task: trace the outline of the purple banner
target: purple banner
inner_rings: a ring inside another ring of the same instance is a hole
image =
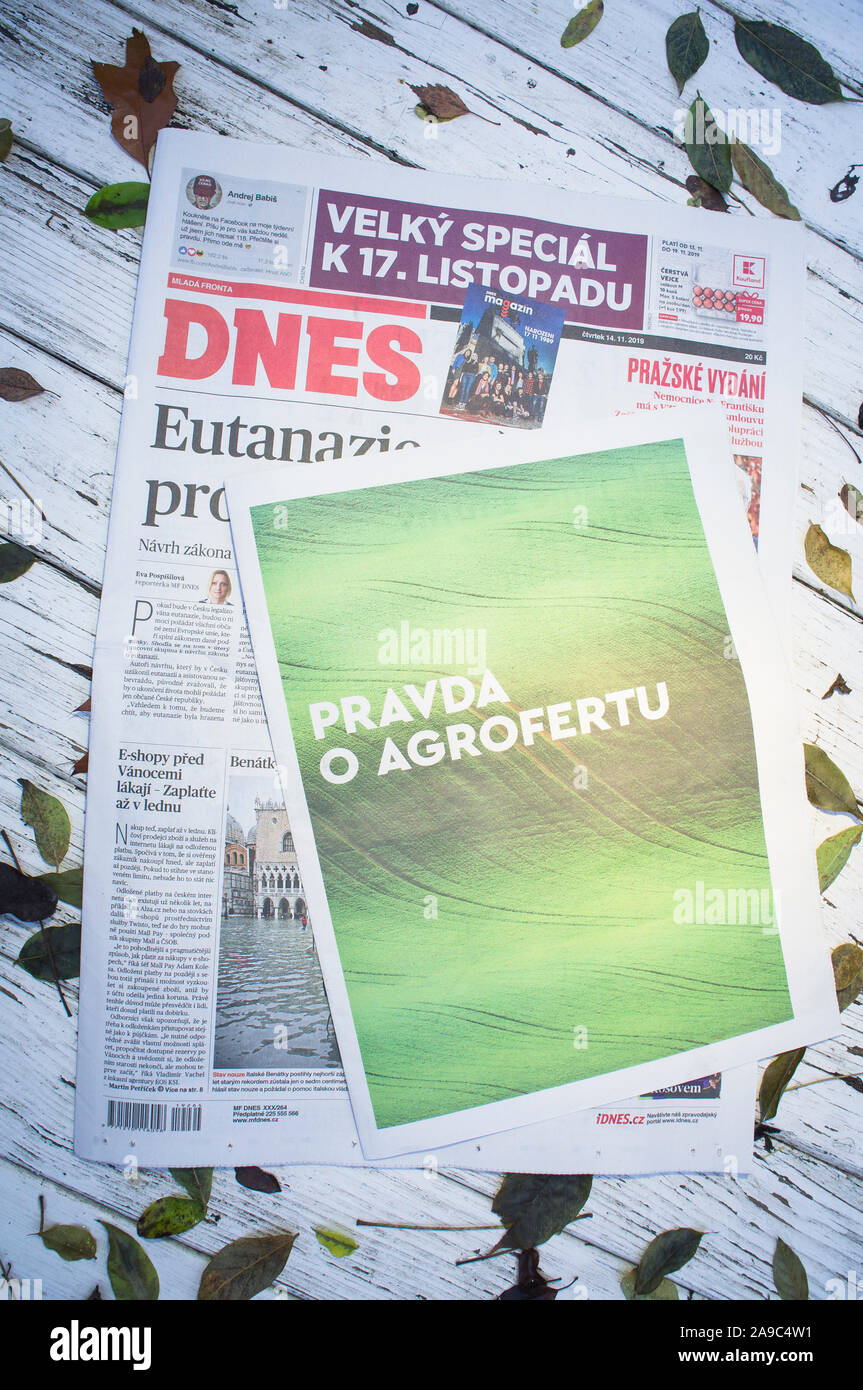
[[[323,190],[319,194],[310,279],[311,287],[407,297],[437,304],[461,305],[470,284],[487,285],[515,298],[522,295],[564,307],[567,322],[619,328],[643,328],[647,242],[646,236],[551,223],[521,216],[489,214]]]

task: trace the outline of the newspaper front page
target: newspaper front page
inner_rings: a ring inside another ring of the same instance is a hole
[[[303,880],[268,734],[240,595],[224,488],[227,475],[280,463],[350,462],[360,483],[379,457],[460,441],[491,457],[498,438],[545,430],[578,434],[580,421],[714,399],[724,408],[741,493],[778,621],[785,623],[799,432],[803,258],[800,228],[685,209],[588,197],[546,188],[465,180],[167,130],[159,136],[135,310],[95,661],[87,817],[76,1150],[87,1157],[120,1163],[132,1151],[141,1163],[363,1162],[317,961]],[[675,1092],[398,1160],[415,1165],[608,1172],[714,1169],[740,1165],[750,1148],[754,1074],[748,1069],[685,1081]],[[441,671],[477,665],[480,632],[415,631],[410,592],[400,591],[382,644],[425,645]]]

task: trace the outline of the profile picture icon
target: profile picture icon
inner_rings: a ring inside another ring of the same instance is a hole
[[[206,603],[216,606],[232,606],[229,601],[232,590],[231,578],[225,570],[217,569],[212,574],[209,581],[206,594],[199,600],[200,604]]]
[[[208,174],[200,174],[190,179],[186,187],[186,195],[189,202],[199,210],[208,210],[214,208],[221,201],[222,191],[220,186],[214,177]]]

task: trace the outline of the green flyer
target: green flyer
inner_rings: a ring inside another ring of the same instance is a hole
[[[309,904],[353,1100],[350,1038],[355,1041],[374,1131],[419,1138],[449,1133],[445,1117],[472,1115],[461,1128],[496,1116],[542,1092],[560,1097],[610,1074],[651,1076],[650,1064],[691,1052],[714,1058],[713,1046],[792,1022],[795,1016],[773,888],[750,694],[696,496],[683,436],[452,471],[440,474],[274,500],[279,483],[247,511],[257,587],[243,590],[258,658],[264,631],[292,741],[286,776],[307,810],[325,902]],[[264,694],[279,759],[274,690],[264,681]],[[243,527],[230,496],[241,564]],[[739,1061],[767,1052],[751,1042]]]

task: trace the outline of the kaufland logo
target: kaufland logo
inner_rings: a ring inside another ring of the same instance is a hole
[[[148,1370],[151,1366],[151,1329],[147,1327],[108,1327],[81,1326],[78,1320],[72,1320],[68,1327],[59,1326],[52,1329],[49,1353],[51,1359],[58,1362],[81,1361],[118,1361],[131,1362],[134,1370]]]
[[[763,289],[765,280],[765,258],[736,254],[734,258],[733,275],[733,284],[748,288]]]

